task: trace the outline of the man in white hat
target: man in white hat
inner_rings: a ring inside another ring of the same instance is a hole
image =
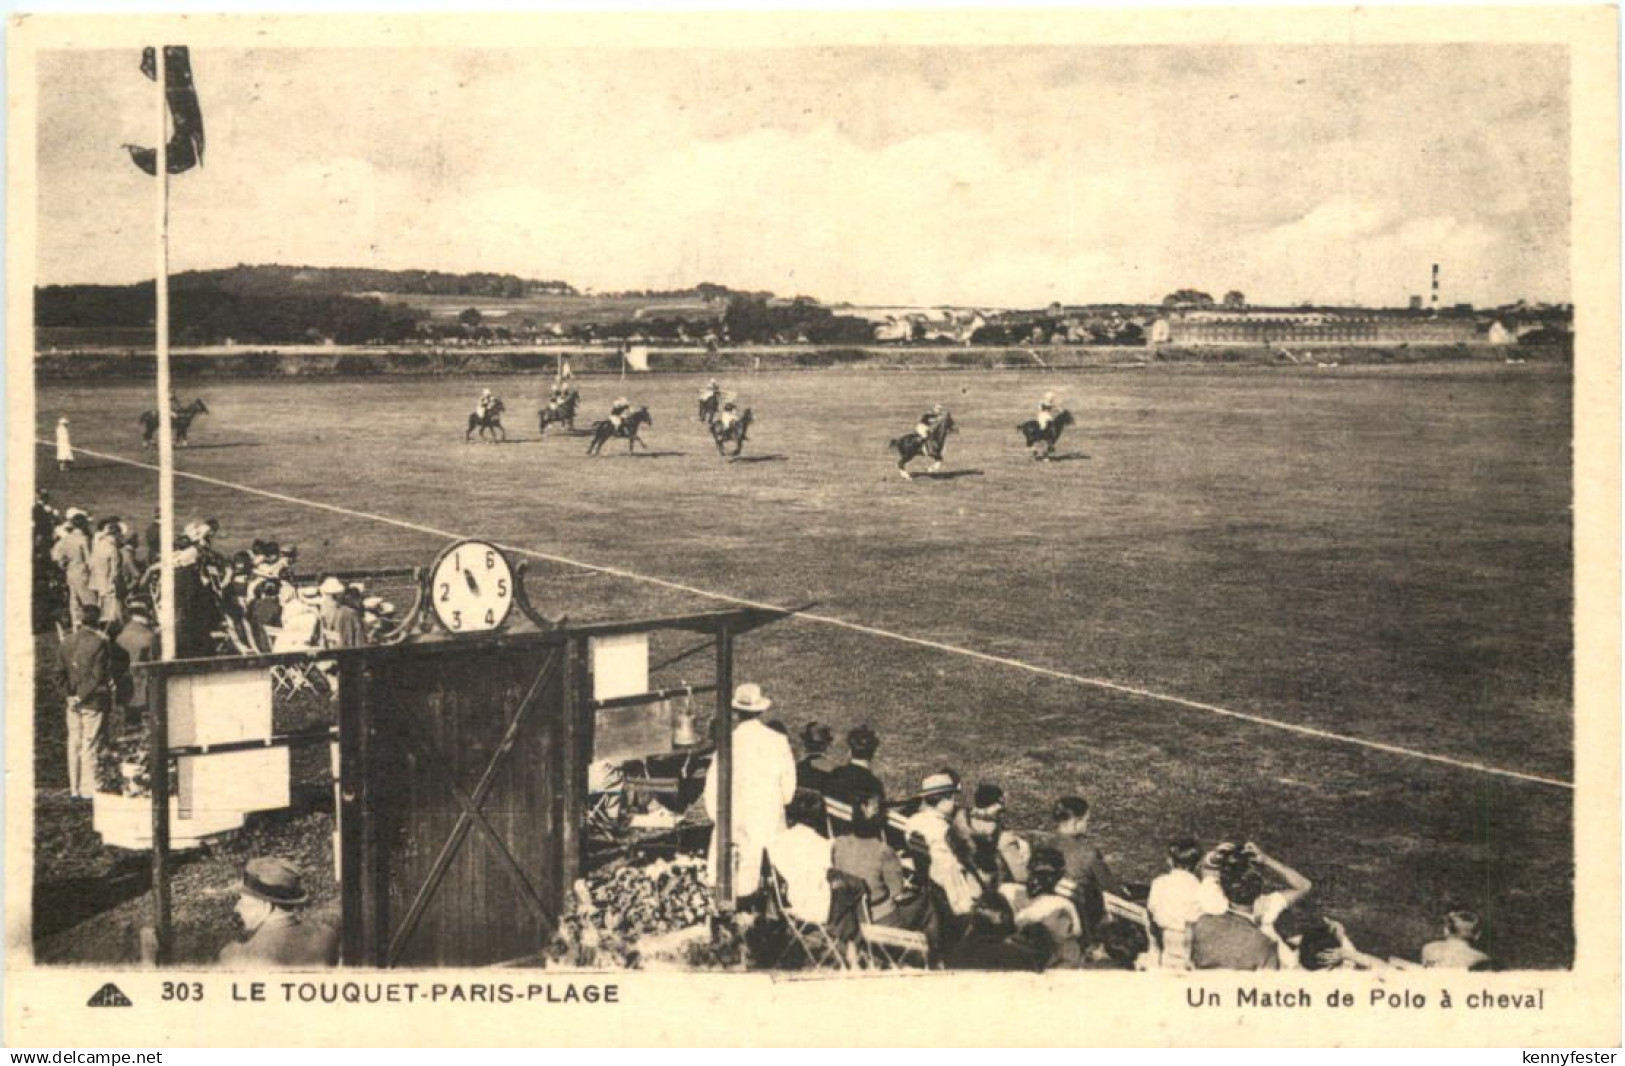
[[[739,720],[732,733],[732,842],[734,846],[734,893],[739,898],[757,892],[764,848],[786,829],[785,808],[796,794],[796,762],[787,736],[763,723],[760,716],[773,705],[758,684],[747,683],[737,686],[731,706]],[[715,822],[718,812],[718,781],[721,773],[714,764],[708,776],[703,800],[708,814]],[[713,833],[710,855],[710,871],[715,884],[718,870],[717,835]]]
[[[918,837],[930,854],[930,878],[943,889],[952,912],[957,916],[971,913],[981,893],[980,884],[967,868],[956,845],[953,826],[960,790],[958,775],[946,769],[924,777],[919,792],[920,808],[907,822],[905,828],[911,840]]]
[[[347,588],[337,577],[329,576],[322,581],[319,590],[321,594],[320,614],[324,645],[328,647],[355,647],[365,644],[365,630],[359,614],[353,607],[339,600]]]

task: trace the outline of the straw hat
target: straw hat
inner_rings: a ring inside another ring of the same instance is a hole
[[[734,710],[749,713],[763,713],[772,707],[773,701],[765,696],[760,685],[753,683],[745,683],[736,687],[733,697],[732,706]]]
[[[953,774],[945,771],[928,775],[922,780],[918,795],[922,798],[934,798],[958,793],[960,789],[959,783]]]
[[[319,592],[323,595],[336,597],[344,592],[346,587],[344,583],[337,578],[329,576],[322,581],[319,587]]]

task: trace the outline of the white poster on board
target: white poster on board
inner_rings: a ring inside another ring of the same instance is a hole
[[[285,808],[290,805],[290,748],[280,747],[177,758],[178,772],[177,790],[181,816],[209,817],[215,812],[245,812]]]
[[[648,637],[645,632],[589,638],[590,669],[593,677],[593,699],[602,700],[648,692]]]
[[[168,690],[169,741],[170,747],[191,747],[269,738],[272,734],[272,683],[268,670],[262,669],[200,674],[170,678]]]

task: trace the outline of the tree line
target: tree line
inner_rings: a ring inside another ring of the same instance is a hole
[[[319,343],[329,340],[341,344],[402,341],[413,337],[424,312],[375,299],[340,295],[252,295],[227,292],[220,289],[183,287],[171,292],[170,329],[173,341],[185,345],[277,343]],[[155,321],[154,293],[150,283],[127,286],[48,286],[35,291],[35,324],[41,327],[152,327]]]

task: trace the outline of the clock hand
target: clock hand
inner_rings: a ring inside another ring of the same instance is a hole
[[[477,597],[480,595],[479,587],[472,571],[466,569],[463,573],[470,593]]]

